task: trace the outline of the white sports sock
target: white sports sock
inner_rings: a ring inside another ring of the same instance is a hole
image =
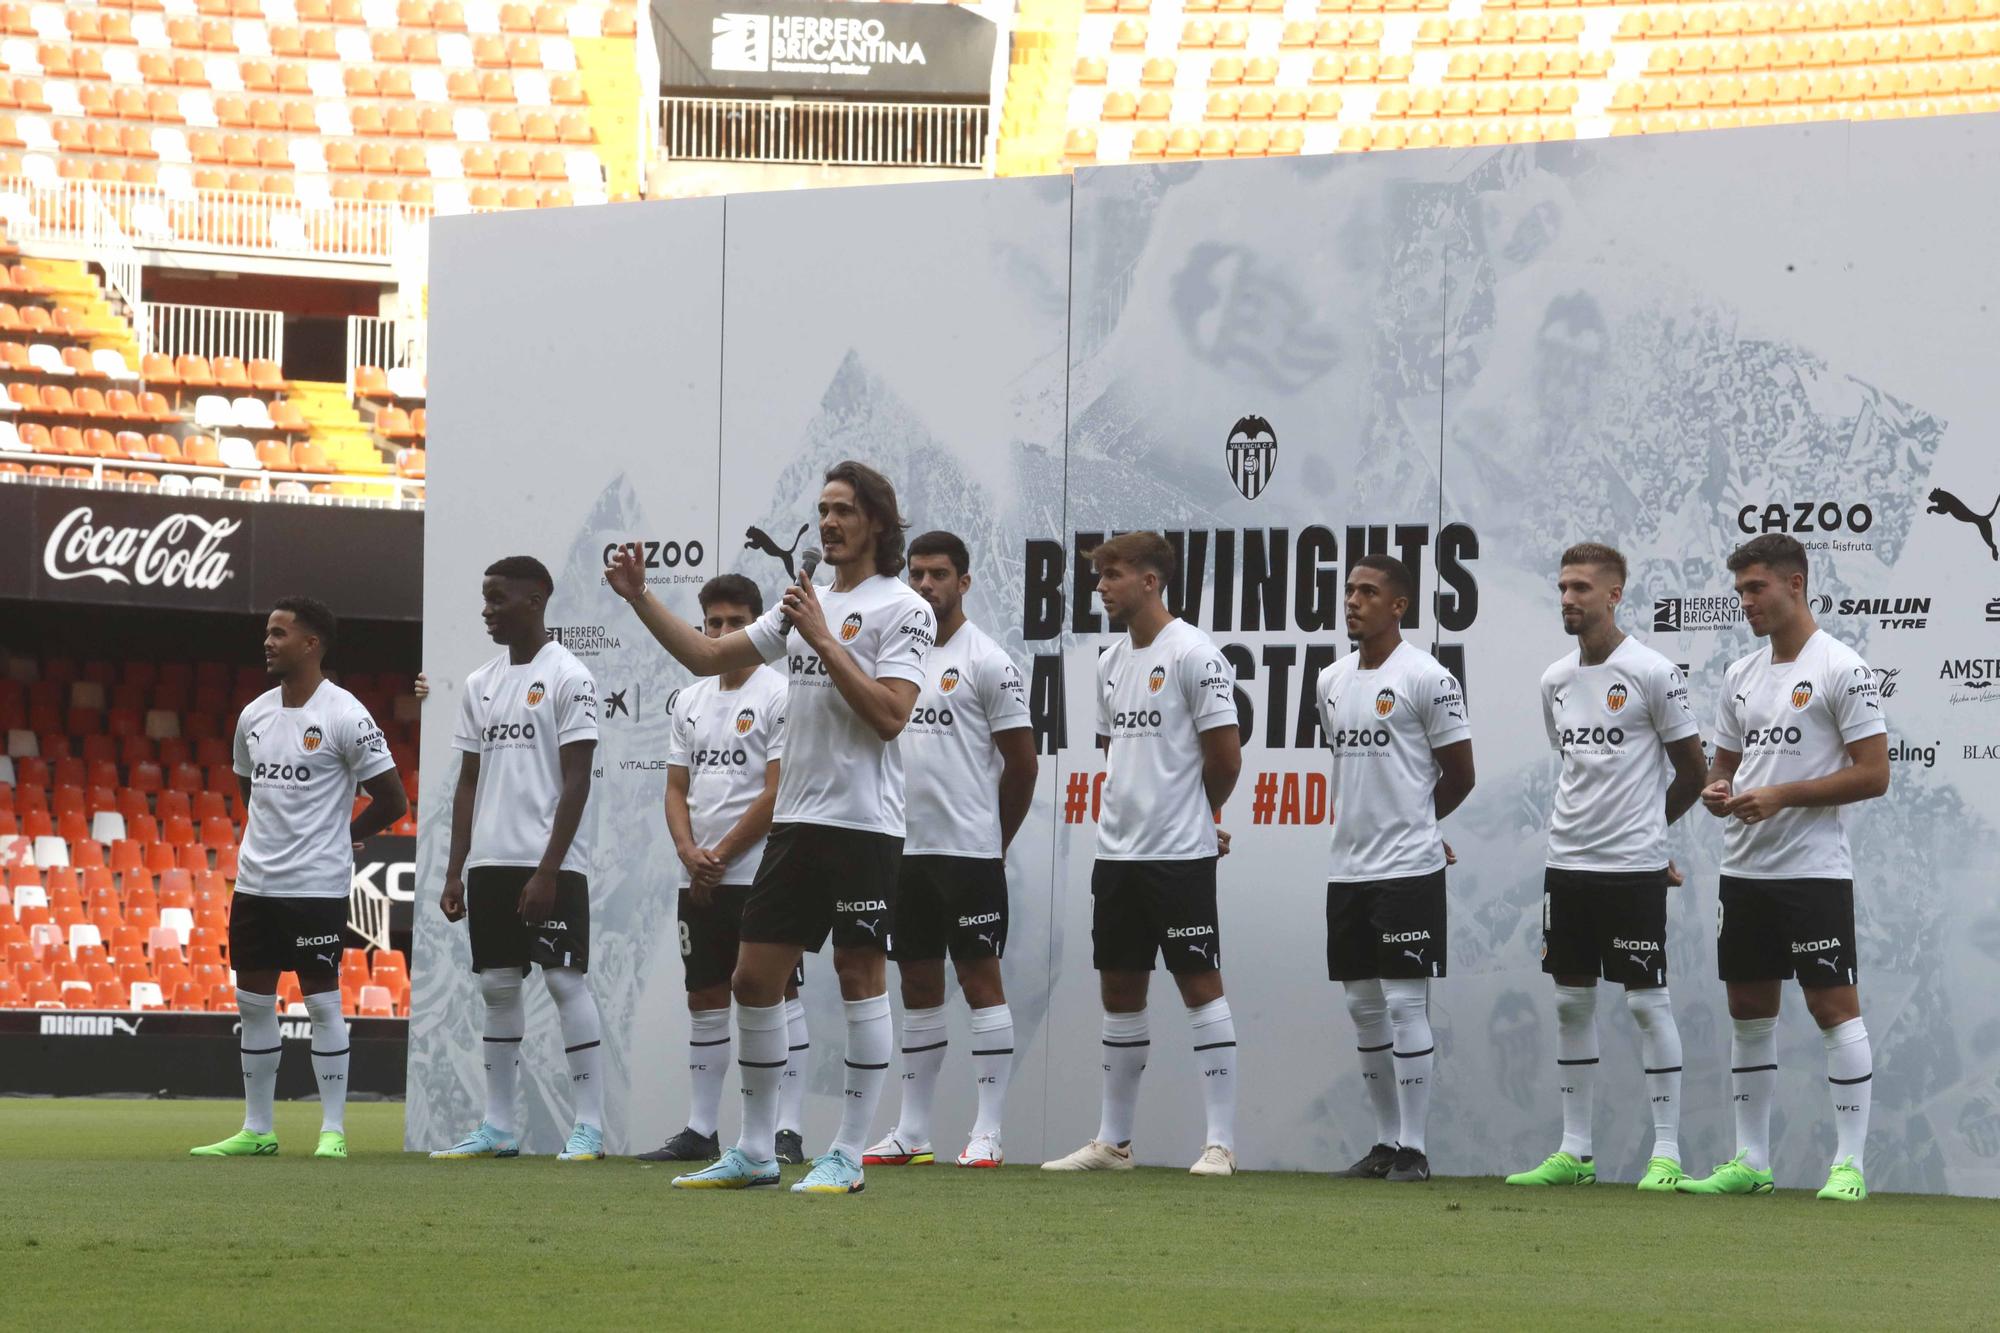
[[[341,1011],[342,995],[336,990],[303,996],[312,1024],[311,1059],[322,1104],[322,1132],[344,1133],[344,1116],[347,1097],[350,1043],[349,1029]]]
[[[896,1124],[896,1136],[906,1145],[925,1146],[931,1143],[931,1119],[938,1078],[946,1056],[948,1043],[945,1009],[941,1007],[905,1010],[901,1051],[904,1066],[901,1108]]]
[[[1012,1068],[1014,1049],[1014,1027],[1010,1009],[1005,1003],[992,1007],[970,1010],[972,1056],[976,1077],[978,1107],[972,1135],[1001,1134],[1006,1096]]]
[[[1592,1158],[1592,1117],[1599,1051],[1595,1017],[1597,987],[1555,986],[1558,1033],[1558,1079],[1562,1105],[1563,1134],[1559,1150],[1584,1161]]]
[[[1393,1146],[1400,1131],[1393,1054],[1394,1038],[1381,983],[1371,979],[1343,982],[1349,1012],[1354,1024],[1363,1083],[1375,1123],[1375,1143]]]
[[[787,1065],[787,1027],[784,1003],[763,1007],[736,1004],[737,1054],[743,1101],[743,1118],[737,1149],[757,1163],[769,1162],[775,1158],[775,1139],[779,1108],[779,1090]]]
[[[1829,1088],[1835,1113],[1838,1143],[1835,1163],[1850,1157],[1856,1170],[1863,1169],[1865,1146],[1872,1099],[1872,1052],[1863,1020],[1857,1017],[1821,1031],[1827,1059]]]
[[[863,1156],[890,1061],[893,1031],[890,1002],[885,994],[859,1000],[843,1001],[847,1030],[845,1093],[839,1131],[830,1149],[841,1151],[858,1164]]]
[[[1770,1170],[1770,1119],[1777,1077],[1775,1029],[1777,1018],[1733,1020],[1731,1086],[1738,1151],[1746,1155],[1746,1165],[1761,1172]]]
[[[788,1056],[781,1083],[779,1097],[778,1129],[802,1133],[802,1104],[807,1082],[805,1075],[810,1062],[810,1041],[805,1007],[802,1000],[794,998],[785,1002],[784,1008],[787,1030]]]
[[[1099,1141],[1114,1145],[1128,1144],[1132,1138],[1140,1080],[1146,1065],[1150,1045],[1146,1009],[1129,1013],[1104,1012],[1102,1031],[1104,1078],[1100,1127],[1096,1136]]]
[[[1627,990],[1626,1005],[1640,1031],[1641,1054],[1655,1129],[1655,1140],[1651,1155],[1680,1161],[1678,1138],[1683,1057],[1681,1040],[1667,988]]]
[[[1431,1084],[1434,1073],[1434,1039],[1428,1016],[1428,979],[1385,979],[1381,983],[1395,1039],[1396,1095],[1399,1113],[1398,1145],[1426,1152],[1425,1135]]]
[[[1188,1011],[1196,1056],[1202,1072],[1206,1122],[1206,1145],[1217,1145],[1232,1151],[1237,1097],[1236,1075],[1237,1061],[1236,1032],[1228,1003],[1225,997]]]
[[[277,1016],[276,996],[256,994],[239,988],[236,992],[240,1023],[240,1056],[245,1084],[245,1116],[243,1128],[251,1133],[271,1134],[275,1085],[282,1052],[282,1041]]]
[[[716,1133],[721,1095],[731,1055],[730,1011],[726,1008],[690,1012],[689,1061],[691,1093],[687,1127],[707,1136]]]
[[[519,1077],[521,1045],[525,1030],[525,1012],[522,1000],[523,968],[504,968],[483,970],[477,977],[484,1005],[482,1052],[484,1060],[487,1099],[484,1123],[511,1135],[519,1131],[515,1112]]]
[[[556,1005],[572,1084],[573,1113],[576,1122],[604,1129],[601,1028],[600,1014],[585,974],[572,967],[543,968],[544,980]]]

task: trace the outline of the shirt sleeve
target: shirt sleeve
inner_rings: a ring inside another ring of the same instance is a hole
[[[1235,682],[1233,667],[1219,649],[1209,645],[1198,650],[1185,653],[1179,661],[1179,682],[1189,714],[1198,733],[1238,723],[1238,712],[1234,694]]]
[[[238,717],[234,735],[232,755],[233,761],[233,770],[239,777],[253,777],[254,768],[248,747],[248,733],[249,727],[248,710]]]
[[[928,605],[912,595],[909,603],[883,633],[873,672],[874,679],[899,679],[922,686],[924,680],[923,663],[935,640],[935,618]]]
[[[688,767],[692,739],[691,710],[688,706],[691,687],[685,687],[676,692],[673,699],[667,762],[670,767]]]
[[[1430,747],[1435,750],[1470,739],[1469,721],[1462,688],[1456,678],[1447,671],[1418,682],[1418,703]]]
[[[774,606],[746,629],[746,635],[765,663],[776,663],[785,656],[790,632],[781,606]]]
[[[1743,735],[1741,684],[1736,673],[1730,672],[1725,677],[1722,693],[1718,702],[1716,728],[1713,739],[1717,750],[1726,750],[1740,754],[1744,748]]]
[[[1540,685],[1541,710],[1551,750],[1561,751],[1560,731],[1555,709],[1554,689],[1550,681],[1545,678]]]
[[[364,782],[394,768],[395,763],[384,734],[365,707],[357,701],[349,716],[345,727],[347,762],[357,782]]]
[[[788,701],[788,690],[775,693],[767,708],[765,763],[783,759]]]
[[[477,754],[481,752],[480,727],[475,701],[480,686],[477,676],[466,678],[462,686],[462,696],[456,725],[453,736],[453,747],[459,751]]]
[[[596,740],[599,734],[597,720],[598,703],[594,678],[586,671],[578,669],[564,681],[556,712],[559,743],[565,744],[585,740]]]
[[[1699,728],[1691,707],[1686,677],[1678,667],[1670,663],[1660,663],[1651,675],[1648,704],[1656,733],[1664,743],[1673,743],[1698,734]]]
[[[1030,723],[1022,678],[1010,657],[1003,651],[997,651],[983,665],[980,683],[980,700],[986,714],[989,732],[994,733],[1027,727]]]
[[[1112,736],[1111,709],[1111,684],[1108,678],[1106,662],[1111,655],[1110,649],[1099,652],[1094,668],[1095,724],[1094,736],[1107,737]]]
[[[1844,745],[1887,732],[1886,718],[1881,707],[1879,688],[1873,670],[1856,654],[1846,654],[1844,661],[1837,659],[1829,663],[1830,704]]]

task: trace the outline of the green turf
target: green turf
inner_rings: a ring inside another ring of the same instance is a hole
[[[0,1324],[11,1327],[223,1328],[316,1325],[477,1328],[991,1326],[1306,1327],[1368,1323],[1441,1327],[1990,1326],[2000,1305],[2000,1202],[1880,1195],[1857,1207],[1818,1203],[1805,1191],[1755,1199],[1658,1198],[1610,1184],[1552,1193],[1510,1189],[1489,1178],[1406,1186],[1263,1174],[1207,1182],[1169,1171],[1058,1178],[1025,1167],[967,1173],[948,1166],[871,1172],[867,1193],[848,1198],[670,1192],[671,1171],[623,1160],[562,1166],[547,1158],[442,1164],[400,1153],[402,1107],[375,1103],[351,1108],[349,1162],[312,1161],[317,1106],[280,1105],[278,1159],[188,1160],[185,1149],[235,1130],[239,1109],[223,1102],[0,1101]]]

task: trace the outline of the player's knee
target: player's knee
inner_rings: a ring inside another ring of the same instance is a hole
[[[1837,1026],[1860,1016],[1858,993],[1851,987],[1805,989],[1804,996],[1806,1005],[1817,1026],[1824,1030]]]
[[[728,1008],[730,1003],[730,992],[726,985],[705,988],[688,992],[687,1001],[690,1014]]]
[[[1345,1000],[1351,1019],[1358,1028],[1370,1028],[1387,1018],[1387,1004],[1378,984],[1373,983],[1357,984],[1351,983],[1346,987]]]
[[[1184,1005],[1190,1009],[1199,1008],[1222,998],[1224,994],[1222,975],[1218,970],[1176,976],[1176,980]]]
[[[1587,1021],[1594,1013],[1595,999],[1594,989],[1581,995],[1573,993],[1583,988],[1565,987],[1557,990],[1555,1007],[1559,1023],[1579,1023]]]
[[[519,999],[523,978],[517,969],[489,969],[478,974],[481,994],[487,1006],[502,1007],[510,1005]]]
[[[1399,1028],[1427,1022],[1428,997],[1427,988],[1420,982],[1413,985],[1392,982],[1384,984],[1385,1001],[1392,1026]]]
[[[1626,1006],[1636,1025],[1643,1031],[1650,1032],[1657,1026],[1671,1021],[1671,1012],[1666,990],[1662,988],[1628,989],[1625,996]]]

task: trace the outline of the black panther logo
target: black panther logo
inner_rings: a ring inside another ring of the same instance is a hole
[[[1929,494],[1930,503],[1925,512],[1946,515],[1975,527],[1995,560],[2000,560],[2000,547],[1996,547],[1992,523],[1996,511],[2000,511],[2000,498],[1996,498],[1995,505],[1983,515],[1975,513],[1955,495],[1942,489],[1932,489]]]
[[[780,547],[771,536],[755,525],[747,527],[744,548],[759,550],[779,560],[785,568],[788,580],[796,580],[794,553],[800,541],[809,529],[810,524],[802,524],[789,547]]]

